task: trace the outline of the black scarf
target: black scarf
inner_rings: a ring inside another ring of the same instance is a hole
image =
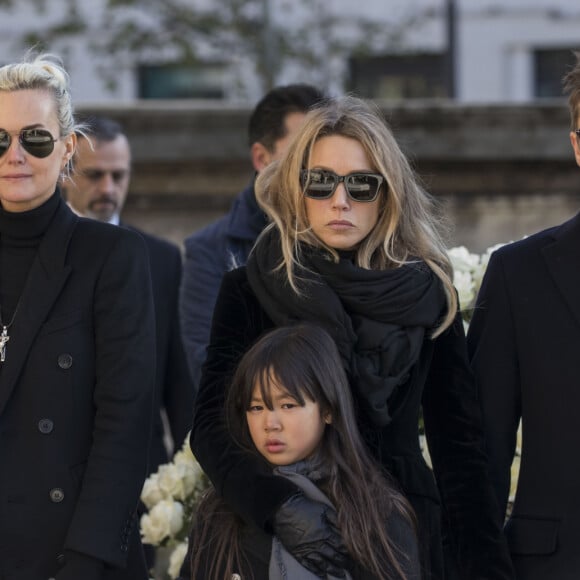
[[[284,269],[275,271],[282,258],[280,239],[277,230],[271,229],[259,241],[247,263],[247,272],[250,285],[267,314],[277,326],[289,325],[302,320],[320,325],[334,338],[356,399],[362,403],[369,418],[377,427],[385,426],[392,420],[397,404],[405,393],[402,388],[409,379],[411,369],[418,360],[426,331],[433,328],[444,310],[446,300],[441,282],[424,262],[419,260],[390,270],[369,270],[357,267],[348,256],[335,263],[325,250],[302,244],[301,266],[296,269],[297,280],[303,295],[297,295],[290,286]]]

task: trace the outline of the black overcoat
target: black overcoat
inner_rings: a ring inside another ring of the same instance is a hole
[[[149,461],[149,472],[155,472],[159,465],[169,461],[166,447],[162,413],[165,411],[175,451],[181,447],[191,427],[192,412],[195,390],[190,374],[182,340],[178,308],[178,299],[182,270],[182,257],[178,247],[167,241],[133,227],[121,224],[139,233],[145,242],[148,252],[153,295],[156,331],[156,366],[154,411]]]
[[[0,374],[0,571],[8,577],[44,580],[54,575],[62,563],[65,549],[76,551],[107,562],[105,579],[147,579],[135,512],[145,475],[150,432],[155,355],[153,306],[146,250],[142,239],[134,232],[78,217],[61,201],[40,245],[24,287]]]
[[[469,349],[479,385],[491,472],[503,519],[510,486],[510,468],[516,444],[516,430],[521,416],[523,427],[522,458],[513,514],[505,528],[518,579],[530,580],[575,580],[580,577],[580,461],[578,456],[580,393],[580,214],[565,223],[500,249],[493,254],[486,272],[469,332]]]
[[[480,412],[476,400],[475,384],[468,364],[464,332],[461,320],[457,318],[453,326],[435,340],[426,338],[419,361],[412,370],[404,400],[393,421],[380,431],[359,416],[360,429],[372,452],[392,475],[412,504],[419,521],[419,542],[422,555],[424,580],[450,578],[463,580],[512,578],[509,558],[500,527],[492,517],[497,509],[487,474],[487,467],[483,449]],[[194,453],[222,496],[247,521],[263,527],[281,503],[297,490],[289,481],[272,475],[270,468],[257,458],[243,453],[230,441],[223,423],[224,396],[229,380],[238,360],[253,342],[273,325],[252,291],[243,267],[225,274],[215,310],[210,344],[195,407],[191,444]],[[418,424],[421,404],[423,405],[425,424],[435,471],[435,478],[423,459],[418,442]],[[448,570],[444,572],[444,551]]]

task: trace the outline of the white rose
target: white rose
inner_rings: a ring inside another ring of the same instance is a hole
[[[189,496],[198,488],[204,490],[207,484],[203,470],[191,452],[188,453],[182,450],[176,453],[174,457],[173,462],[178,470],[180,471],[185,495]]]
[[[159,487],[158,473],[153,473],[145,481],[142,490],[140,498],[149,510],[160,501],[167,497]]]
[[[471,303],[475,295],[473,281],[470,273],[455,270],[453,283],[458,293],[460,306],[464,308],[468,307]]]
[[[188,496],[192,495],[196,487],[199,483],[202,474],[201,470],[197,470],[194,465],[181,465],[182,481],[184,489],[184,493]]]
[[[188,546],[188,542],[186,541],[177,545],[175,549],[172,552],[169,559],[168,573],[171,579],[174,580],[178,578],[180,570],[185,558]]]
[[[509,501],[514,502],[515,498],[519,476],[520,467],[520,463],[521,459],[519,455],[515,455],[513,459],[510,471],[510,480]]]
[[[161,491],[168,497],[172,497],[180,500],[184,500],[187,494],[186,493],[184,483],[184,470],[180,467],[171,463],[169,464],[161,465],[158,470],[158,484]]]
[[[181,451],[187,455],[191,456],[192,460],[194,459],[190,444],[190,433],[192,432],[188,432],[187,436],[185,438],[181,448]]]
[[[182,464],[190,466],[196,463],[193,454],[182,449],[182,450],[176,452],[172,460],[175,465],[180,465]]]
[[[158,545],[167,538],[173,537],[181,530],[183,523],[183,508],[182,504],[171,499],[165,499],[156,504],[149,513],[142,516],[140,522],[141,533],[144,543]]]
[[[429,450],[427,443],[426,437],[424,435],[420,435],[419,438],[419,442],[421,451],[424,459],[427,465],[432,469],[432,463]]]
[[[448,250],[448,254],[454,269],[463,272],[471,272],[478,266],[480,259],[478,255],[470,252],[468,250],[465,246],[458,246]]]

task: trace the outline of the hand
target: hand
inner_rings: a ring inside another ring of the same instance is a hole
[[[325,504],[308,499],[304,494],[298,493],[287,500],[273,516],[273,531],[283,545],[301,565],[320,577],[329,575],[344,578],[348,560],[348,555],[337,526],[336,512]]]

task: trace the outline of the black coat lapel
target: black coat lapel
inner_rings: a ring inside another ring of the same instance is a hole
[[[6,358],[0,374],[0,414],[2,413],[22,370],[33,342],[40,328],[46,319],[53,305],[60,293],[71,271],[71,267],[65,264],[67,249],[72,233],[78,221],[78,217],[65,205],[62,201],[39,247],[37,255],[32,265],[25,284],[13,325],[10,330],[10,339],[6,346]]]
[[[554,237],[554,242],[544,247],[542,251],[549,271],[569,308],[580,325],[580,213],[556,230]]]

